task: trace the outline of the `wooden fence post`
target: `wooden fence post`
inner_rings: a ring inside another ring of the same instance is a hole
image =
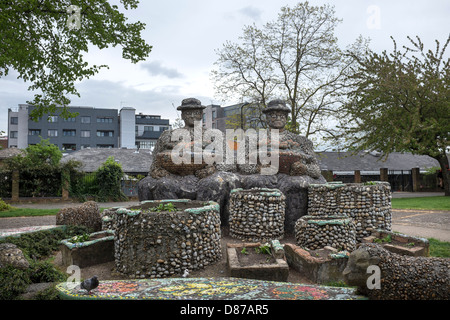
[[[357,183],[361,183],[361,175],[360,170],[355,170],[354,173],[354,182]]]
[[[412,168],[412,178],[413,188],[413,192],[417,192],[420,191],[420,168]]]
[[[386,181],[387,183],[388,179],[388,168],[380,168],[380,180],[382,181]]]
[[[18,170],[13,170],[12,175],[12,181],[11,200],[13,202],[19,202],[19,181],[20,179]]]

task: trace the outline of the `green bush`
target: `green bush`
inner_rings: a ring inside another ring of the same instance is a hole
[[[7,242],[16,244],[23,252],[31,266],[25,270],[17,269],[11,266],[8,266],[0,269],[0,300],[9,300],[16,299],[20,294],[24,293],[29,285],[33,283],[59,282],[66,281],[68,276],[55,268],[50,262],[39,260],[48,256],[58,249],[60,241],[77,235],[89,232],[88,228],[77,226],[67,226],[66,228],[36,232],[22,235],[19,237],[8,237],[0,242]],[[38,299],[49,299],[58,297],[54,289],[50,289],[38,296]]]
[[[121,186],[121,180],[123,176],[123,172],[121,164],[116,162],[111,155],[101,166],[96,172],[96,179],[98,184],[99,190],[98,196],[101,201],[125,201],[128,199],[123,192]]]
[[[0,198],[0,212],[5,211],[12,210],[13,208],[12,206],[6,203]]]

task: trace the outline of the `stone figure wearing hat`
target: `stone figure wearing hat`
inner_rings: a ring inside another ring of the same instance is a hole
[[[269,102],[266,108],[262,111],[266,116],[266,121],[269,128],[268,136],[270,137],[270,131],[274,129],[279,129],[279,138],[280,172],[294,176],[305,175],[315,178],[320,178],[321,174],[320,167],[313,149],[313,145],[311,141],[305,137],[291,132],[284,129],[287,122],[287,117],[291,110],[290,109],[283,100],[278,99]]]
[[[192,98],[188,98],[183,100],[177,110],[181,111],[181,117],[185,124],[184,128],[179,128],[171,130],[167,130],[162,133],[155,146],[153,152],[153,159],[149,174],[154,178],[160,178],[168,175],[171,173],[181,175],[195,174],[196,176],[203,177],[215,171],[214,166],[206,165],[205,163],[176,166],[171,166],[170,154],[176,145],[180,143],[179,141],[173,141],[172,137],[177,135],[177,131],[181,130],[189,132],[191,143],[193,147],[194,139],[194,126],[196,122],[201,122],[203,115],[203,109],[205,108],[198,99]],[[202,140],[202,150],[205,146],[205,144]],[[201,128],[203,136],[204,128]]]

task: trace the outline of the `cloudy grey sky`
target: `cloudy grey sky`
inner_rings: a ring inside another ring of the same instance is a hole
[[[153,48],[147,61],[134,64],[122,59],[120,48],[91,51],[85,56],[91,64],[108,64],[110,69],[104,69],[97,75],[76,85],[82,98],[74,98],[71,105],[119,109],[125,106],[134,107],[136,111],[146,114],[158,114],[173,121],[177,118],[176,107],[180,105],[182,99],[189,97],[197,97],[205,105],[212,104],[230,105],[240,101],[222,101],[216,100],[210,78],[210,72],[217,57],[215,50],[219,49],[225,41],[237,41],[244,26],[254,23],[261,25],[276,18],[282,6],[287,5],[293,6],[299,1],[287,0],[282,1],[266,0],[174,0],[156,1],[142,0],[138,9],[126,12],[131,21],[139,20],[147,24],[143,37]],[[390,36],[394,37],[399,45],[407,44],[407,35],[414,37],[418,34],[427,47],[434,48],[436,39],[444,43],[450,31],[450,0],[330,0],[326,1],[310,0],[310,4],[317,5],[328,3],[334,5],[337,17],[344,20],[335,32],[341,47],[352,44],[359,35],[371,38],[370,48],[380,53],[384,50],[391,51],[393,47]],[[7,110],[33,98],[33,92],[27,91],[28,85],[11,73],[8,77],[0,78],[0,131],[7,131]]]

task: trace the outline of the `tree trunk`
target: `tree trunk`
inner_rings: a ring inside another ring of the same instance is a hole
[[[450,180],[449,161],[446,153],[435,158],[439,163],[441,168],[443,181],[443,185],[445,193],[445,196],[450,196]]]

